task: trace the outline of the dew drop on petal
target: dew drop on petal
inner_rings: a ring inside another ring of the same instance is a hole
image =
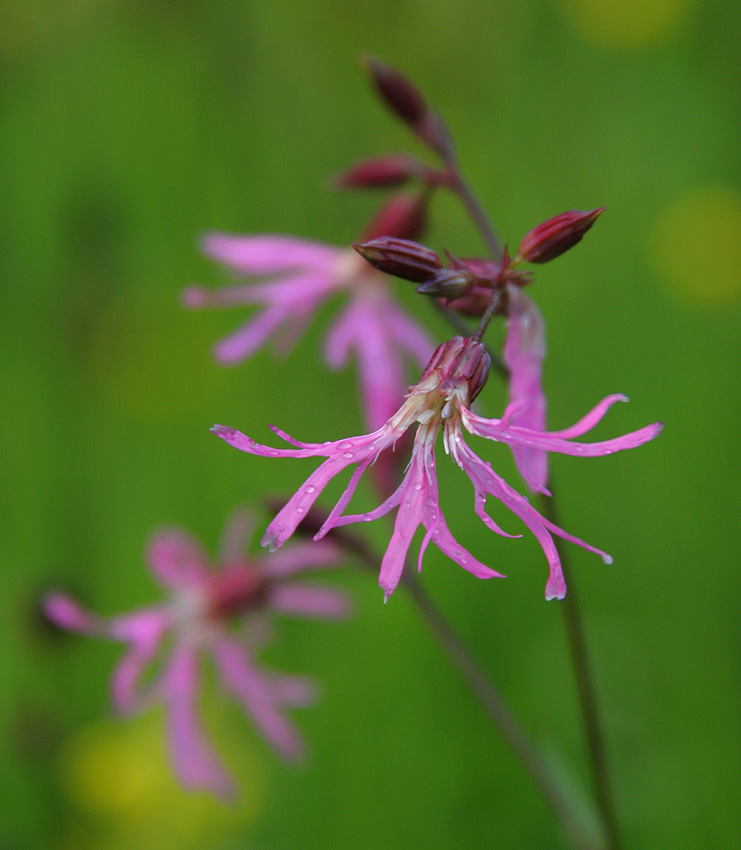
[[[342,457],[349,460],[353,458],[354,456],[352,452],[347,451],[343,453]]]
[[[310,486],[305,487],[304,491],[307,495],[311,495],[312,494],[316,491],[316,487],[312,485],[308,485]]]
[[[305,509],[301,507],[297,507],[295,510],[296,514],[301,515],[302,515],[305,513]]]

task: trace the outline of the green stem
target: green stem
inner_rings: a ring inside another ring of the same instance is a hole
[[[608,850],[618,850],[622,847],[611,785],[604,739],[584,628],[575,582],[568,559],[568,554],[557,538],[555,542],[561,561],[561,565],[568,591],[564,599],[558,603],[562,611],[575,678],[591,769],[593,789],[602,820]],[[550,498],[540,497],[543,515],[556,525],[560,525],[554,496]],[[553,493],[552,479],[548,485]]]

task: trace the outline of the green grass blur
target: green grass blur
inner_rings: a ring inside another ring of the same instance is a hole
[[[554,848],[566,846],[547,808],[399,591],[385,607],[374,581],[351,571],[339,579],[358,597],[358,614],[350,624],[278,623],[270,663],[320,678],[325,696],[317,707],[296,715],[314,754],[304,771],[286,771],[233,706],[212,693],[205,710],[220,750],[243,786],[235,807],[181,792],[166,767],[160,714],[125,725],[109,717],[107,676],[120,648],[54,632],[38,616],[39,594],[50,586],[64,587],[104,614],[153,602],[159,593],[144,568],[142,550],[151,531],[165,522],[186,525],[213,551],[223,519],[235,504],[293,490],[312,465],[239,456],[207,433],[212,422],[229,423],[265,440],[269,421],[308,441],[336,438],[362,428],[351,374],[329,374],[318,356],[321,332],[336,305],[325,310],[287,361],[264,351],[244,365],[224,371],[210,359],[211,342],[236,326],[245,312],[187,313],[178,296],[187,283],[219,284],[224,274],[199,255],[196,241],[205,230],[284,232],[344,245],[356,237],[378,198],[332,192],[327,177],[363,156],[418,147],[373,99],[356,57],[368,51],[408,72],[449,121],[468,177],[511,246],[532,226],[564,209],[608,208],[580,247],[539,271],[532,291],[548,323],[547,383],[552,427],[564,427],[608,392],[626,392],[633,402],[612,412],[598,434],[608,437],[663,418],[667,428],[655,444],[600,460],[553,458],[564,526],[616,556],[613,568],[574,548],[571,552],[586,618],[626,847],[674,850],[734,847],[740,830],[739,523],[741,303],[740,5],[732,0],[539,0],[206,2],[201,0],[5,0],[0,31],[0,384],[2,388],[0,513],[1,847],[9,850],[327,848]],[[430,547],[422,579],[485,664],[573,793],[585,798],[589,782],[558,603],[544,603],[545,563],[534,541],[495,539],[472,518],[469,486],[452,465],[439,464],[451,526],[472,550],[509,575],[506,581],[477,582]],[[438,197],[428,243],[464,256],[481,251],[478,237],[453,199]],[[445,330],[428,306],[398,282],[398,295],[442,338]],[[503,392],[493,378],[480,400],[490,416],[500,412]],[[505,450],[487,454],[520,487]],[[379,522],[369,532],[378,545],[389,532]]]

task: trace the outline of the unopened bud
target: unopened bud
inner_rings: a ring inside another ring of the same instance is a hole
[[[412,240],[418,238],[426,228],[426,212],[428,200],[428,191],[423,191],[418,193],[400,192],[392,195],[380,209],[363,234],[362,238],[364,242],[383,236],[395,237],[399,239]]]
[[[341,174],[335,180],[335,184],[341,188],[374,188],[398,186],[419,175],[422,171],[422,164],[411,157],[403,155],[392,155],[384,157],[375,158],[357,164]]]
[[[367,261],[376,268],[388,274],[418,283],[429,281],[443,266],[437,253],[413,241],[384,236],[364,243],[355,243],[352,247]]]
[[[477,280],[476,275],[470,270],[463,267],[459,268],[442,269],[417,287],[415,291],[420,294],[446,298],[451,301],[464,295],[472,289]]]
[[[554,217],[539,225],[528,233],[522,240],[519,250],[519,258],[532,263],[542,263],[547,262],[562,254],[580,241],[605,208],[601,207],[590,211],[568,211]]]
[[[448,132],[441,118],[431,110],[421,92],[403,75],[391,67],[373,58],[365,57],[364,63],[380,96],[388,108],[398,117],[429,147],[447,161],[452,156],[452,143]]]
[[[396,70],[385,64],[371,57],[364,57],[364,63],[379,94],[390,110],[406,123],[410,125],[415,125],[422,121],[429,110],[426,101],[421,93],[412,83]]]

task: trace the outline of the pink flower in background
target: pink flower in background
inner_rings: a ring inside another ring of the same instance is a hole
[[[256,666],[253,653],[259,632],[266,632],[260,617],[270,612],[335,619],[349,612],[348,598],[338,590],[291,581],[292,576],[299,571],[336,566],[340,551],[330,542],[299,544],[275,556],[248,561],[244,552],[253,527],[244,511],[236,512],[225,528],[218,568],[214,568],[197,541],[182,529],[159,531],[148,547],[148,562],[154,577],[171,593],[167,603],[107,619],[91,614],[63,593],[48,594],[43,605],[51,620],[63,628],[128,643],[128,649],[114,671],[112,682],[112,699],[115,709],[127,716],[160,701],[166,704],[170,757],[177,776],[188,789],[203,788],[225,797],[234,793],[232,782],[206,739],[196,708],[201,677],[200,662],[203,655],[210,655],[222,684],[248,713],[267,741],[287,760],[299,759],[304,748],[296,730],[284,714],[284,708],[306,706],[315,699],[315,686],[308,678],[273,673]],[[146,672],[162,649],[166,657],[160,672],[147,684],[142,684]],[[253,628],[253,635],[236,633],[230,627],[234,623]]]
[[[387,600],[398,584],[412,539],[420,524],[427,530],[418,555],[418,569],[430,541],[460,566],[482,579],[501,575],[477,560],[453,538],[440,508],[435,463],[435,443],[442,428],[445,450],[468,475],[474,487],[474,512],[494,532],[511,538],[486,513],[486,497],[491,494],[518,516],[536,537],[548,560],[550,571],[545,598],[562,598],[566,591],[560,560],[552,538],[554,534],[601,555],[607,564],[612,559],[605,553],[566,533],[541,515],[464,442],[461,424],[472,434],[508,444],[511,448],[558,452],[578,456],[600,456],[641,445],[657,436],[662,427],[659,422],[614,439],[589,444],[572,441],[593,428],[616,401],[628,401],[624,395],[609,395],[572,427],[556,432],[546,432],[512,424],[511,420],[521,408],[520,400],[510,404],[501,419],[485,419],[474,414],[469,407],[486,381],[490,361],[482,344],[459,336],[437,348],[418,383],[410,391],[400,409],[380,428],[366,435],[322,443],[301,443],[276,428],[276,433],[297,448],[283,450],[261,445],[234,429],[218,425],[211,430],[231,445],[248,453],[268,457],[326,457],[325,461],[314,471],[269,525],[261,543],[274,550],[289,538],[330,480],[351,464],[357,465],[347,487],[314,539],[320,539],[332,528],[356,522],[374,520],[398,508],[393,535],[382,560],[379,582]],[[403,480],[396,491],[377,508],[365,514],[343,515],[363,473],[384,450],[391,448],[411,426],[417,426],[411,460]]]
[[[265,281],[239,283],[213,290],[190,286],[183,294],[184,305],[193,308],[263,305],[261,310],[234,333],[215,346],[215,356],[221,363],[232,364],[247,359],[273,336],[277,348],[285,352],[291,347],[319,307],[330,297],[343,291],[351,297],[327,334],[324,357],[332,368],[344,368],[352,352],[357,358],[366,421],[371,428],[379,427],[393,412],[397,400],[409,384],[404,359],[409,356],[423,367],[435,347],[424,330],[395,303],[386,278],[364,262],[352,249],[343,249],[292,237],[268,235],[237,236],[211,233],[203,240],[204,253],[246,278],[267,277]],[[418,197],[404,194],[393,196],[370,226],[369,233],[388,232],[414,233],[421,227],[425,202]]]
[[[510,405],[509,424],[526,428],[535,431],[544,431],[546,424],[546,400],[542,387],[542,364],[545,354],[545,326],[538,308],[518,287],[510,284],[506,290],[507,312],[507,333],[503,350],[503,360],[509,371],[508,385]],[[512,450],[519,470],[531,490],[550,495],[547,489],[548,475],[548,458],[546,450],[532,446],[512,445]]]

